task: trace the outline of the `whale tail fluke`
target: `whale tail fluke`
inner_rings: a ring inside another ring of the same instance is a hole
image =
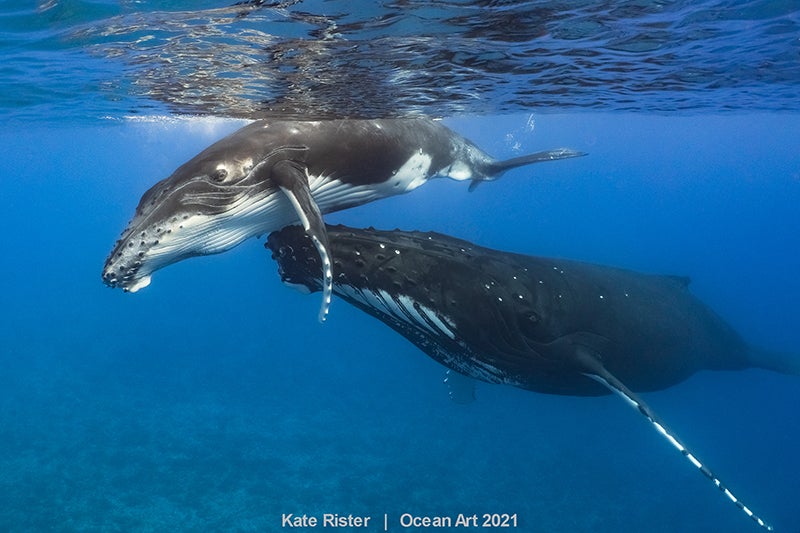
[[[762,348],[751,347],[748,356],[749,361],[752,366],[790,375],[800,375],[800,354],[791,353],[761,349]]]
[[[505,171],[535,163],[541,163],[545,161],[555,161],[559,159],[568,159],[572,157],[583,157],[587,152],[581,152],[567,148],[557,148],[554,150],[547,150],[500,161],[489,161],[483,169],[483,176],[473,178],[469,186],[469,190],[473,192],[480,182],[499,178]]]

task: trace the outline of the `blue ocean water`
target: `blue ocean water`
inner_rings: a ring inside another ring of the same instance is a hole
[[[174,21],[203,19],[204,12],[166,16],[181,3],[43,2],[37,10],[16,12],[3,4],[2,69],[20,73],[0,83],[3,106],[0,139],[5,168],[0,197],[0,295],[0,531],[280,531],[282,513],[372,515],[370,531],[382,531],[384,513],[395,532],[401,515],[517,513],[520,531],[755,531],[759,529],[663,440],[642,417],[616,397],[586,398],[551,396],[481,383],[474,403],[461,406],[448,401],[442,368],[383,325],[336,299],[324,326],[315,320],[319,301],[282,287],[268,252],[254,239],[222,255],[190,259],[155,273],[151,286],[133,295],[105,288],[99,278],[103,261],[145,189],[214,141],[243,125],[239,120],[177,115],[185,100],[162,90],[155,99],[112,54],[88,55],[98,43],[67,38],[125,17],[163,25],[164,43],[176,45]],[[754,344],[800,354],[799,272],[800,132],[795,83],[778,67],[762,67],[769,79],[751,78],[744,90],[703,86],[626,96],[628,102],[592,108],[591,91],[579,93],[583,109],[568,105],[569,90],[542,108],[521,103],[500,108],[505,114],[478,114],[494,95],[513,103],[529,89],[513,72],[498,74],[479,106],[456,113],[445,85],[431,106],[450,126],[499,158],[565,145],[587,151],[590,156],[512,171],[469,194],[463,184],[440,179],[408,194],[328,216],[329,223],[440,231],[498,249],[591,261],[651,272],[691,275],[693,291]],[[642,396],[739,497],[780,531],[800,530],[796,503],[800,490],[800,379],[751,369],[743,372],[703,372],[670,389]],[[769,36],[798,21],[791,6],[775,2],[738,4],[739,17],[718,20],[734,54],[737,27],[766,28]],[[270,12],[280,36],[304,40],[304,25],[321,22],[296,14],[327,7],[290,2]],[[411,2],[412,16],[399,22],[388,13],[370,14],[372,26],[347,28],[377,42],[388,36],[371,34],[383,19],[409,32],[440,15]],[[242,116],[238,103],[223,114],[226,87],[195,80],[203,91],[216,92],[215,115]],[[660,4],[695,21],[718,3],[703,4],[692,18],[689,4]],[[647,49],[636,46],[626,59],[644,68]],[[792,56],[797,36],[783,48],[774,40],[775,57]],[[678,115],[662,103],[688,102]],[[755,112],[740,94],[757,95]],[[488,12],[525,9],[504,3]],[[102,36],[129,35],[117,26]],[[598,89],[604,96],[618,94],[607,84]],[[460,4],[430,4],[446,11]],[[155,46],[154,57],[171,53]]]

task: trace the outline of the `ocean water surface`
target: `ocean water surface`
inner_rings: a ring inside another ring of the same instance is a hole
[[[0,531],[281,531],[282,514],[372,516],[368,531],[406,531],[399,517],[516,513],[519,531],[663,532],[760,530],[618,397],[580,398],[539,394],[479,383],[476,402],[461,406],[448,400],[442,368],[384,325],[336,299],[326,324],[316,322],[318,299],[284,288],[262,240],[253,239],[226,253],[183,261],[155,273],[152,285],[133,295],[107,289],[99,278],[104,260],[144,191],[211,143],[256,117],[436,116],[499,159],[564,145],[590,153],[583,158],[520,168],[469,193],[465,184],[440,179],[411,193],[326,216],[328,223],[439,231],[497,249],[582,260],[659,273],[692,276],[691,290],[755,344],[800,355],[800,215],[800,95],[798,9],[790,2],[245,2],[41,2],[31,10],[0,3],[0,150],[5,164],[0,197],[0,295]],[[641,395],[731,490],[778,531],[800,530],[797,499],[800,494],[800,378],[754,369],[738,372],[701,372],[676,387]]]

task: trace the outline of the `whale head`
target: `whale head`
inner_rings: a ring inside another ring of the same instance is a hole
[[[190,257],[225,252],[248,238],[296,220],[294,213],[280,197],[278,188],[269,178],[269,168],[276,160],[291,157],[292,153],[304,149],[286,146],[265,154],[257,135],[248,131],[249,126],[211,146],[181,166],[168,177],[150,188],[142,197],[132,218],[105,262],[102,277],[106,285],[134,292],[148,285],[152,274],[163,267]]]

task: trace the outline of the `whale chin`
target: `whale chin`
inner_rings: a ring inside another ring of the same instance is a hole
[[[151,282],[151,276],[147,275],[136,280],[132,283],[122,288],[126,292],[134,293],[145,287],[149,286]]]

